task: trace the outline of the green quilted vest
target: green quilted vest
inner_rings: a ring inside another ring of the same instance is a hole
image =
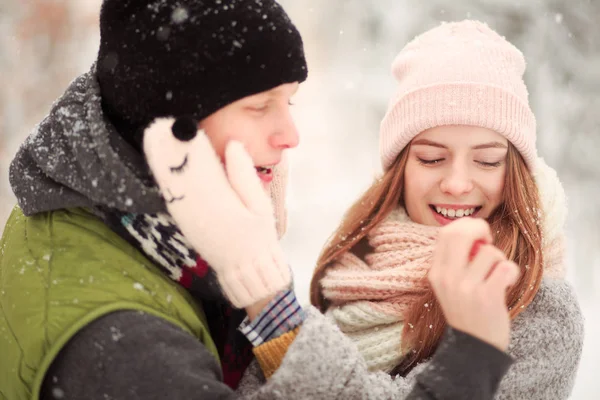
[[[59,210],[26,217],[17,206],[8,220],[0,245],[0,398],[14,400],[37,399],[46,372],[53,360],[70,338],[89,323],[102,316],[118,310],[140,310],[163,318],[195,336],[218,358],[217,350],[210,336],[207,323],[202,309],[181,286],[172,281],[137,250],[113,232],[101,221],[83,209]]]

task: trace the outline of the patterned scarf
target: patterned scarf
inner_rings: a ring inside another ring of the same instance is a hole
[[[202,303],[209,324],[209,328],[220,355],[225,383],[235,390],[245,370],[253,358],[252,345],[241,332],[237,329],[246,315],[245,311],[232,308],[222,293],[216,276],[213,270],[192,248],[169,215],[165,213],[157,214],[137,214],[125,213],[103,207],[98,207],[94,210],[110,228],[144,254],[164,271],[167,276],[187,289],[194,298]]]

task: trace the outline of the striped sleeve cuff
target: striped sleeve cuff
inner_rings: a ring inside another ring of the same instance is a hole
[[[268,341],[277,338],[301,325],[306,317],[304,311],[299,304],[293,291],[287,290],[279,293],[263,310],[252,322],[247,316],[242,322],[239,329],[255,347],[259,346]]]

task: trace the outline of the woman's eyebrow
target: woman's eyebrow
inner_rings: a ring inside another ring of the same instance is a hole
[[[507,148],[506,145],[499,142],[490,142],[481,144],[471,147],[475,150],[491,148]],[[440,143],[434,142],[427,139],[419,139],[412,142],[412,145],[426,145],[440,148],[447,149],[448,147]]]
[[[427,139],[419,139],[414,141],[413,141],[411,145],[427,145],[440,148],[447,149],[447,146],[444,145],[436,142],[431,141]]]
[[[496,148],[507,148],[507,146],[506,145],[499,142],[488,142],[490,143],[486,143],[474,146],[474,147],[471,148],[477,150],[479,149]]]

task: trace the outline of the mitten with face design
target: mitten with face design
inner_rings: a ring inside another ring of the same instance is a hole
[[[154,121],[144,132],[144,151],[150,168],[165,199],[168,210],[182,232],[195,249],[214,269],[224,292],[234,306],[244,308],[287,288],[291,281],[290,271],[279,243],[271,201],[261,184],[251,159],[240,142],[231,141],[225,151],[225,169],[207,137],[202,130],[198,130],[196,121],[189,118],[162,118]]]

